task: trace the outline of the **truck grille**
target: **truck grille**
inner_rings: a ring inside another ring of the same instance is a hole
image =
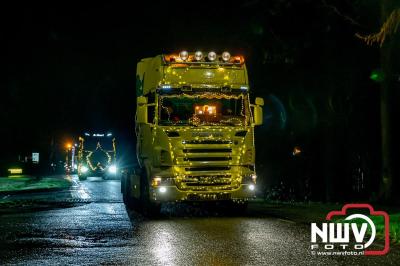
[[[181,184],[178,185],[180,189],[195,191],[207,191],[214,188],[218,188],[218,190],[231,190],[232,180],[230,171],[232,162],[233,162],[232,153],[233,142],[228,139],[220,139],[218,140],[212,139],[198,140],[182,140],[182,150],[180,150],[177,160],[179,165],[183,166],[185,171],[185,176]]]

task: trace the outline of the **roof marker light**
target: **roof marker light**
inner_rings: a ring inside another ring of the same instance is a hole
[[[241,56],[235,56],[233,59],[234,63],[239,63],[240,64],[244,63],[244,58]]]
[[[168,84],[164,84],[160,86],[162,90],[163,89],[171,89],[172,87],[172,86]]]

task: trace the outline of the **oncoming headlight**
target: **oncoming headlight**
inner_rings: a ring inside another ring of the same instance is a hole
[[[117,167],[115,165],[111,165],[108,169],[109,172],[113,174],[117,173]]]
[[[83,165],[83,166],[80,167],[80,171],[83,173],[84,173],[88,172],[89,168],[88,170],[88,167],[87,167]]]

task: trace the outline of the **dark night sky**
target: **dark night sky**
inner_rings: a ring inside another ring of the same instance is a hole
[[[327,104],[317,100],[326,92],[332,92],[340,103],[346,96],[343,87],[351,87],[351,96],[367,87],[375,87],[368,79],[369,73],[378,63],[377,50],[368,47],[353,36],[357,32],[367,33],[379,29],[379,6],[373,1],[334,1],[288,0],[260,1],[254,0],[235,4],[231,1],[222,2],[210,1],[201,2],[201,6],[192,6],[187,2],[159,2],[139,1],[129,5],[113,3],[74,4],[70,2],[45,4],[17,4],[2,9],[2,40],[6,43],[5,60],[7,75],[2,91],[1,116],[4,134],[13,141],[6,143],[6,149],[12,153],[26,149],[45,147],[52,136],[61,141],[71,137],[85,129],[113,129],[126,140],[133,136],[135,99],[134,91],[136,62],[141,58],[165,52],[174,52],[182,49],[207,51],[213,49],[220,52],[226,50],[243,53],[246,57],[255,94],[266,97],[271,93],[278,95],[286,105],[291,96],[303,99],[303,95],[311,95],[317,102],[317,109]],[[350,81],[331,85],[330,81],[347,76],[352,76]],[[360,95],[368,101],[376,95]]]

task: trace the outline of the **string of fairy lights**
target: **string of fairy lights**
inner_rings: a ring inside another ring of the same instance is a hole
[[[183,93],[179,95],[167,95],[160,97],[160,103],[161,109],[165,111],[168,117],[168,121],[175,125],[183,123],[183,121],[179,119],[175,121],[173,119],[171,122],[171,113],[170,108],[164,105],[164,98],[180,98],[197,99],[195,100],[201,99],[214,100],[212,99],[219,100],[224,99],[231,100],[229,99],[241,100],[241,106],[240,115],[244,117],[244,119],[242,118],[233,117],[226,119],[220,119],[219,122],[203,121],[199,117],[195,112],[188,120],[189,124],[196,126],[203,124],[211,125],[214,126],[224,124],[234,124],[239,126],[243,126],[248,120],[248,117],[245,111],[245,106],[244,99],[246,96],[242,94],[234,95],[228,95],[223,93],[215,92],[207,92],[200,94],[191,94]]]
[[[116,147],[115,138],[112,139],[113,154],[113,158],[108,151],[104,150],[100,143],[101,142],[97,142],[95,151],[89,151],[85,157],[84,156],[84,138],[80,137],[79,136],[80,146],[78,153],[78,156],[81,162],[83,158],[86,162],[86,163],[92,171],[97,171],[95,170],[99,169],[103,171],[106,169],[100,164],[102,163],[98,162],[97,165],[93,165],[92,160],[91,158],[94,153],[98,151],[102,152],[106,155],[107,159],[107,164],[111,164],[111,163],[114,158],[115,161],[116,157]]]

